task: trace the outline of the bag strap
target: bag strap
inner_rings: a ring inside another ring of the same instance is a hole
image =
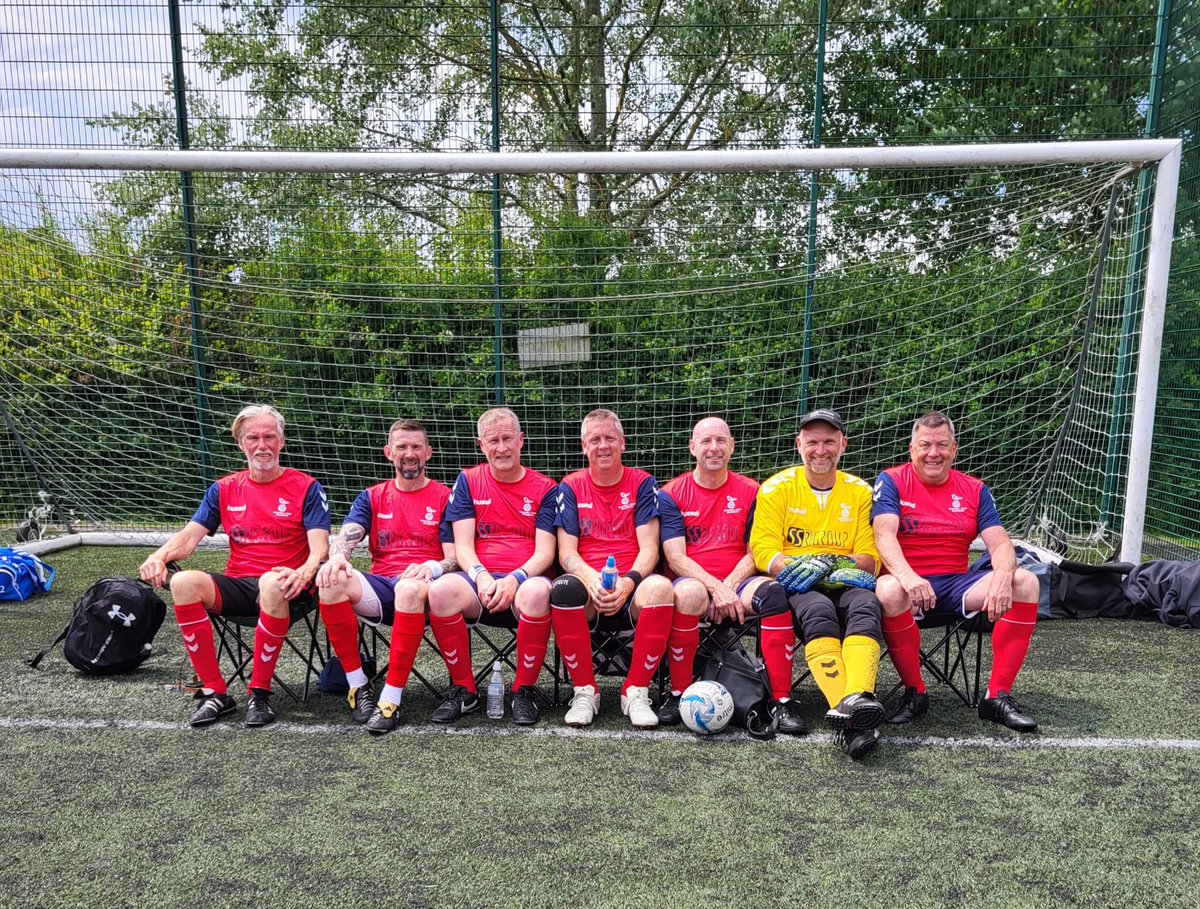
[[[39,665],[48,654],[65,639],[70,628],[70,622],[54,641],[30,660],[26,661],[28,666],[33,669],[37,669]]]

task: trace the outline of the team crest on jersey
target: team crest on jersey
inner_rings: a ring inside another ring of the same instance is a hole
[[[852,521],[851,510],[851,505],[844,503],[840,507],[840,515],[838,519],[840,522],[847,523]]]
[[[292,513],[288,510],[290,505],[290,500],[279,498],[277,507],[273,514],[276,517],[290,517]]]
[[[529,517],[532,513],[533,504],[532,500],[527,497],[523,497],[523,503],[522,514]]]
[[[726,497],[727,501],[726,508],[724,513],[729,514],[738,514],[742,509],[738,505],[738,501],[735,496],[727,495]]]
[[[426,525],[436,525],[438,522],[436,518],[435,511],[432,506],[427,506],[424,518],[423,518],[422,523]]]
[[[634,503],[630,502],[630,493],[626,492],[620,492],[621,502],[618,509],[622,510],[627,510],[634,507]]]
[[[949,509],[951,512],[958,513],[962,513],[968,510],[962,503],[962,498],[959,494],[951,494],[952,503]]]

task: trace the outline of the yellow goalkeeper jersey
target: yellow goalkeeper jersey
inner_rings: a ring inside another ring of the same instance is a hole
[[[834,485],[822,504],[808,483],[802,465],[796,465],[774,475],[762,485],[757,493],[753,525],[749,545],[758,569],[765,572],[777,555],[788,557],[825,554],[846,555],[868,555],[874,558],[877,572],[880,562],[870,522],[872,495],[871,487],[858,477],[837,470]]]

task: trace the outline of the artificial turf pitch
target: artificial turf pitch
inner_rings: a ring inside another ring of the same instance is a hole
[[[567,732],[557,707],[530,731],[471,715],[447,730],[427,724],[434,697],[411,685],[402,709],[408,725],[379,740],[350,725],[343,698],[319,694],[298,705],[276,694],[280,723],[262,730],[242,729],[239,718],[203,731],[185,727],[193,702],[177,690],[183,650],[169,616],[156,642],[157,654],[133,676],[85,679],[55,655],[34,672],[22,662],[56,635],[81,591],[102,574],[134,573],[146,550],[78,549],[46,557],[60,572],[52,595],[0,609],[0,907],[398,907],[1017,906],[1194,907],[1200,903],[1195,844],[1200,826],[1200,732],[1195,633],[1137,621],[1048,622],[1039,628],[1018,688],[1021,701],[1043,724],[1039,734],[1024,737],[981,721],[944,689],[934,688],[931,712],[906,729],[884,729],[884,742],[868,760],[853,764],[820,729],[821,703],[814,687],[801,696],[813,736],[762,743],[727,734],[704,741],[684,732],[630,733],[616,706],[616,680],[604,680],[602,715],[592,731]],[[885,661],[880,688],[895,680]]]

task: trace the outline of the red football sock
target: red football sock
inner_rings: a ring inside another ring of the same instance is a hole
[[[548,613],[546,616],[533,617],[522,615],[519,620],[516,638],[518,660],[513,687],[514,692],[521,687],[536,685],[547,651],[551,628],[551,619]]]
[[[896,616],[882,615],[882,629],[891,659],[905,687],[914,689],[919,693],[924,693],[927,689],[920,672],[920,632],[911,613],[907,612]]]
[[[196,674],[203,687],[219,694],[226,694],[228,689],[219,666],[215,644],[214,631],[208,613],[201,602],[194,603],[176,603],[174,609],[187,652]]]
[[[630,687],[648,687],[666,650],[674,613],[673,603],[653,604],[643,607],[637,619],[634,635],[630,669],[621,690],[625,695]]]
[[[792,617],[789,613],[784,615],[773,615],[762,618],[760,624],[760,643],[763,659],[771,688],[772,698],[776,700],[789,697],[791,692],[796,641]]]
[[[695,658],[699,643],[699,616],[691,616],[675,611],[672,618],[672,623],[667,644],[669,655],[670,682],[672,693],[681,693],[692,683]]]
[[[255,637],[253,666],[249,687],[266,691],[270,691],[275,668],[290,625],[290,620],[287,616],[276,617],[260,611]]]
[[[320,615],[333,650],[347,674],[362,668],[358,645],[358,621],[349,600],[330,603],[320,602]]]
[[[590,686],[597,688],[593,662],[591,638],[585,611],[583,607],[571,608],[551,605],[551,621],[556,643],[574,687]]]
[[[1011,609],[996,622],[992,634],[993,664],[986,697],[992,698],[1000,691],[1010,692],[1025,658],[1037,619],[1037,603],[1025,602],[1013,602]]]
[[[390,644],[389,659],[385,683],[399,689],[405,687],[422,640],[425,628],[425,616],[423,612],[410,613],[404,612],[395,612]]]
[[[430,625],[439,649],[449,672],[451,683],[462,687],[473,693],[476,689],[470,655],[469,629],[460,613],[447,618],[430,614]]]

